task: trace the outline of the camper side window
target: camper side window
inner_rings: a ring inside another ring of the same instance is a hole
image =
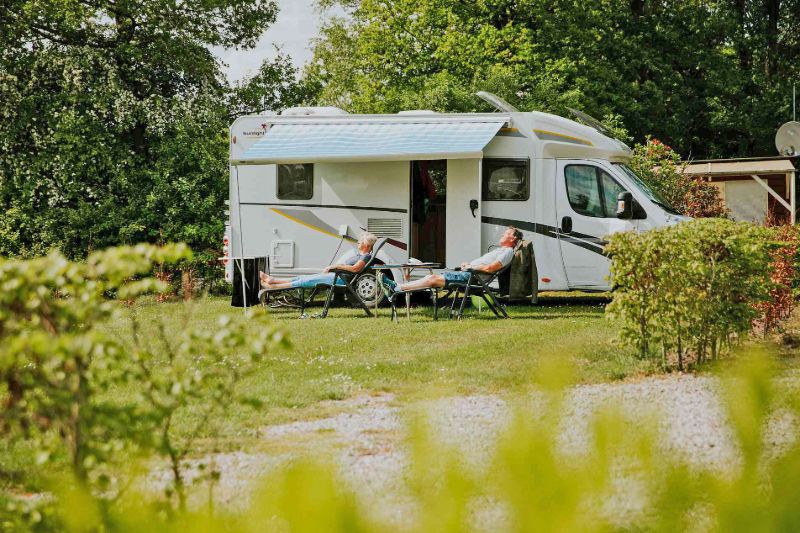
[[[482,197],[484,201],[521,201],[528,200],[530,196],[529,177],[529,160],[525,159],[484,158],[482,172]]]
[[[600,218],[614,218],[618,193],[627,191],[607,173],[598,167],[587,165],[570,165],[565,168],[565,180],[569,202],[572,208],[578,213],[586,216]]]
[[[582,165],[570,165],[565,168],[565,178],[569,203],[576,212],[583,215],[593,217],[604,217],[604,209],[600,197],[600,191],[596,171],[594,166]]]
[[[310,200],[313,196],[313,164],[282,164],[277,166],[277,198],[281,200]]]

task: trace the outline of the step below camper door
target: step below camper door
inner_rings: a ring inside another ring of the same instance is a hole
[[[446,229],[447,233],[446,242],[446,265],[451,268],[474,259],[482,255],[481,246],[481,159],[476,159],[447,160]]]

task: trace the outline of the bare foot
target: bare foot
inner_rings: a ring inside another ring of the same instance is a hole
[[[266,286],[273,282],[273,279],[262,271],[259,271],[259,279],[262,286],[262,287],[267,288]]]

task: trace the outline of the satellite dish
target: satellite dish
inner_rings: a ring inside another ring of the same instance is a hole
[[[781,126],[776,134],[775,140],[776,148],[781,155],[788,156],[796,156],[800,155],[800,122],[794,121],[789,121]]]

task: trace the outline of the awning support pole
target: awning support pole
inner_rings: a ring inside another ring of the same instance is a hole
[[[796,224],[797,203],[796,194],[796,171],[791,171],[790,188],[790,195],[791,211],[790,221],[792,225]]]
[[[792,219],[794,219],[794,212],[792,206],[774,190],[761,178],[757,174],[752,174],[751,177],[760,185],[774,198],[783,206],[790,212]]]
[[[241,279],[243,310],[246,318],[248,314],[248,310],[246,292],[246,286],[244,262],[243,243],[243,227],[241,213],[241,207],[238,170],[238,165],[234,166],[236,177],[236,189],[237,219],[238,217],[239,230],[240,266],[240,275]]]

